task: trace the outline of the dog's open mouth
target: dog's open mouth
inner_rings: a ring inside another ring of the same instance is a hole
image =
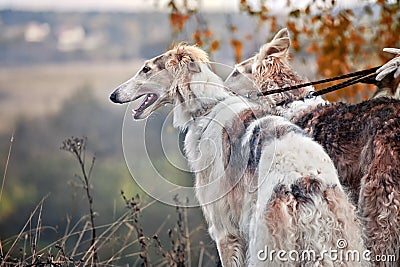
[[[133,110],[133,114],[135,119],[140,119],[140,115],[144,112],[144,110],[150,106],[158,99],[158,95],[153,93],[148,93],[150,94],[146,94],[142,102],[139,107],[138,107]],[[140,95],[139,97],[141,97]]]

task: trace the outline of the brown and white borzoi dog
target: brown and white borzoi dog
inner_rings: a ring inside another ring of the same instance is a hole
[[[372,257],[383,255],[396,255],[397,263],[389,262],[377,264],[392,266],[399,266],[400,262],[399,254],[400,246],[400,101],[383,97],[377,98],[353,105],[341,103],[329,103],[320,97],[298,101],[294,101],[305,96],[313,89],[309,87],[284,93],[267,96],[260,99],[268,104],[268,110],[271,104],[278,103],[284,100],[289,100],[288,104],[275,108],[275,114],[281,115],[302,128],[323,146],[332,159],[338,171],[340,180],[345,187],[349,189],[358,205],[359,213],[365,228],[367,245],[372,252]],[[261,47],[257,55],[237,65],[224,84],[238,94],[244,94],[256,88],[265,91],[305,82],[293,71],[288,62],[288,52],[290,45],[288,30],[282,29],[271,42]]]
[[[110,97],[113,102],[120,103],[130,102],[144,95],[144,101],[134,112],[134,119],[144,119],[163,104],[170,103],[174,106],[173,125],[181,129],[187,129],[185,140],[185,151],[190,166],[195,175],[196,194],[209,226],[209,233],[216,243],[223,266],[317,266],[331,266],[335,265],[356,266],[364,265],[364,262],[350,261],[344,257],[336,259],[325,252],[338,250],[338,242],[345,239],[348,245],[339,247],[344,252],[354,250],[363,251],[364,247],[361,235],[361,228],[356,216],[354,207],[343,190],[332,162],[321,146],[305,135],[301,129],[282,117],[274,116],[264,116],[259,104],[250,102],[245,98],[234,96],[223,87],[223,81],[211,71],[206,53],[197,47],[185,45],[179,45],[164,54],[146,62],[140,71],[132,78],[115,90]],[[310,251],[316,255],[314,258],[287,258],[292,251],[301,256],[303,251]],[[286,251],[286,259],[271,256],[271,251]]]

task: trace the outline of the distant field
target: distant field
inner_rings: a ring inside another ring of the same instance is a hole
[[[143,62],[114,62],[108,63],[104,62],[102,63],[71,63],[59,65],[48,65],[17,67],[0,67],[0,131],[10,130],[13,126],[18,116],[22,116],[31,118],[41,116],[58,110],[62,102],[77,90],[86,86],[92,88],[101,101],[105,103],[109,102],[108,98],[111,91],[122,82],[133,75],[138,69]],[[118,106],[110,104],[114,108],[122,108]]]

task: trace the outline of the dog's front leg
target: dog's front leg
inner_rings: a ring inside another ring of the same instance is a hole
[[[217,240],[217,246],[219,254],[223,267],[240,267],[245,266],[246,252],[246,248],[245,243],[243,239],[237,236],[232,235],[228,235]]]

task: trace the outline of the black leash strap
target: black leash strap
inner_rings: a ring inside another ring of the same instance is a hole
[[[371,73],[368,75],[364,75],[355,77],[338,84],[328,87],[318,91],[312,91],[307,95],[304,97],[295,100],[291,99],[284,100],[276,104],[276,106],[282,106],[292,102],[301,100],[301,101],[329,93],[346,87],[357,83],[361,83],[370,80],[371,78],[376,76],[376,74],[375,73]]]
[[[367,75],[355,77],[351,79],[345,81],[341,83],[328,87],[321,90],[312,92],[310,96],[314,97],[322,95],[341,89],[357,83],[361,83],[365,81],[370,79],[371,77],[375,76],[375,73]]]
[[[340,80],[352,77],[356,77],[332,86],[319,91],[313,93],[313,96],[317,96],[321,95],[341,89],[346,87],[363,81],[365,77],[371,78],[372,77],[367,75],[375,74],[376,70],[382,66],[378,66],[373,68],[354,72],[331,78],[295,85],[272,90],[264,92],[257,93],[257,96],[264,96],[273,94],[277,93],[281,93],[301,88],[313,85],[321,84],[333,81]],[[318,93],[323,92],[324,93]]]

